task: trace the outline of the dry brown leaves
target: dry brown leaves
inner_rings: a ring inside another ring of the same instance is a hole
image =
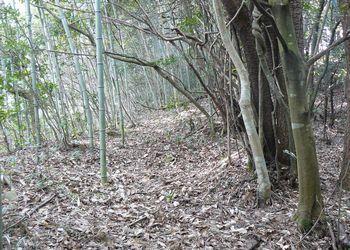
[[[7,246],[11,248],[19,247],[43,249],[112,249],[116,248],[137,249],[199,249],[290,249],[315,248],[324,249],[330,246],[331,240],[329,235],[318,236],[312,233],[301,244],[296,245],[302,236],[297,230],[292,218],[297,206],[297,191],[286,187],[275,189],[271,206],[261,209],[255,207],[255,181],[251,173],[246,170],[244,152],[233,152],[233,167],[224,163],[226,142],[222,139],[211,139],[200,131],[183,140],[183,136],[190,131],[184,122],[191,113],[183,111],[179,114],[164,111],[148,114],[139,127],[127,130],[127,146],[122,149],[118,138],[112,137],[108,139],[108,154],[109,184],[105,186],[100,186],[98,159],[98,151],[90,152],[78,148],[67,151],[60,151],[53,145],[48,145],[41,150],[42,165],[38,166],[34,164],[34,151],[30,149],[19,151],[14,155],[3,157],[1,161],[10,176],[18,197],[15,201],[5,201],[5,227],[12,224],[53,194],[57,196],[20,223],[6,232]],[[323,142],[318,143],[324,196],[328,199],[334,187],[338,171],[338,152],[342,146],[337,133],[333,137],[334,144],[325,146]],[[337,198],[335,194],[327,204],[326,211],[333,220],[338,217]],[[343,223],[349,223],[349,208],[343,204],[341,211],[341,219]],[[204,119],[195,121],[197,129],[204,125]],[[343,201],[350,196],[343,195]]]

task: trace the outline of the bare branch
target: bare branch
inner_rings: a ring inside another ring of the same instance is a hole
[[[349,30],[344,37],[341,38],[337,40],[325,49],[312,57],[306,62],[306,65],[309,67],[313,65],[314,63],[325,55],[330,51],[341,44],[349,39],[350,39],[350,30]]]
[[[95,46],[95,40],[93,36],[85,31],[84,31],[76,26],[75,24],[68,24],[69,28],[70,28],[79,33],[83,35],[88,38],[91,43],[91,44]],[[33,6],[44,9],[45,10],[55,18],[55,19],[60,20],[60,18],[48,8],[44,6],[33,4],[32,4]]]
[[[126,55],[114,52],[106,51],[105,50],[105,54],[110,57],[118,60],[139,65],[153,68],[160,76],[166,80],[177,90],[182,94],[199,110],[208,118],[206,119],[210,119],[210,116],[204,108],[192,97],[190,93],[181,87],[181,84],[179,80],[171,74],[164,69],[160,67],[154,62],[149,62],[145,60],[131,56]]]

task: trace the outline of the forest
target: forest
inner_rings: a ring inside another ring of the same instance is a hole
[[[303,249],[350,249],[350,0],[90,0],[0,0],[0,249]]]

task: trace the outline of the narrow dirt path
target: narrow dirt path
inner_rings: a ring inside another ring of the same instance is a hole
[[[15,222],[54,194],[57,196],[20,223],[7,231],[6,235],[12,248],[16,245],[40,249],[87,249],[128,248],[163,249],[203,248],[228,249],[251,249],[259,245],[268,249],[287,248],[299,241],[300,234],[296,231],[292,216],[296,209],[297,193],[286,186],[274,190],[273,206],[262,209],[255,208],[255,177],[245,169],[245,159],[238,157],[245,154],[236,152],[232,156],[234,165],[228,166],[225,162],[225,140],[211,139],[205,129],[201,129],[205,124],[204,119],[191,121],[191,111],[184,111],[178,114],[163,111],[146,114],[138,127],[127,129],[127,146],[121,149],[118,137],[108,137],[108,154],[109,184],[105,186],[100,186],[98,159],[98,150],[92,153],[78,147],[64,152],[50,144],[41,151],[42,164],[38,168],[33,164],[34,152],[28,149],[1,160],[10,174],[18,197],[16,201],[6,202],[5,227]],[[307,237],[301,246],[310,247],[316,242],[320,246],[329,244],[330,239],[327,235],[311,242]],[[322,177],[329,193],[335,176],[326,173]],[[190,130],[194,123],[195,131]]]

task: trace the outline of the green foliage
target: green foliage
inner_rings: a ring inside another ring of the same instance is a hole
[[[5,121],[8,115],[6,111],[7,110],[1,109],[0,110],[0,122],[1,122]]]
[[[152,63],[156,64],[154,65],[165,66],[169,66],[174,64],[178,61],[178,57],[177,57],[174,55],[170,55],[170,56],[162,58]]]
[[[168,110],[172,110],[177,108],[182,107],[185,109],[187,109],[189,105],[189,102],[187,101],[180,101],[179,99],[172,97],[168,102],[165,107],[167,111]]]
[[[13,109],[9,109],[9,108],[5,106],[5,94],[1,94],[0,97],[0,121],[1,123],[8,119],[8,117],[9,117],[15,113],[15,110]]]
[[[11,56],[14,57],[18,56],[21,60],[25,60],[25,55],[28,50],[28,44],[25,36],[18,34],[18,23],[23,27],[25,27],[24,21],[17,10],[16,10],[11,7],[5,6],[0,9],[0,16],[1,20],[7,20],[0,23],[0,35],[4,36],[7,39],[2,39],[1,43],[2,51],[5,52],[5,56],[11,53]]]
[[[165,199],[167,203],[172,203],[175,197],[175,193],[171,191],[171,192],[165,194]]]
[[[167,140],[170,140],[171,139],[171,135],[172,135],[171,131],[166,131],[165,135],[164,135]]]
[[[246,167],[248,171],[248,172],[253,173],[254,171],[254,167],[253,162],[249,157]]]
[[[44,96],[51,93],[55,90],[59,88],[58,87],[57,84],[54,83],[50,81],[45,81],[43,82],[38,82],[37,84],[37,88],[41,95]]]
[[[195,29],[200,23],[202,16],[201,12],[198,10],[196,10],[193,14],[192,16],[188,16],[184,18],[181,22],[178,23],[178,27],[183,31],[189,33],[194,33]]]
[[[166,109],[168,110],[172,110],[178,107],[178,102],[172,98],[171,98],[166,105]]]
[[[316,9],[312,3],[313,2],[308,1],[304,1],[302,2],[303,6],[303,9],[306,11],[315,11]]]
[[[72,127],[71,131],[71,135],[70,135],[72,139],[77,139],[83,134],[81,132],[76,129],[78,128]]]
[[[298,225],[298,229],[302,232],[304,233],[309,231],[312,227],[313,226],[313,222],[309,219],[301,217],[299,214],[295,214],[293,217],[293,219],[297,221]]]
[[[10,86],[16,85],[24,79],[30,76],[30,71],[28,69],[25,69],[16,71],[11,75],[7,75],[7,77],[6,79],[8,84],[7,88],[12,87]]]
[[[350,6],[349,6],[345,3],[341,4],[340,4],[339,8],[341,13],[343,14],[349,11],[350,7]]]
[[[139,9],[138,1],[122,0],[120,0],[119,3],[122,6],[129,11],[135,11]]]

